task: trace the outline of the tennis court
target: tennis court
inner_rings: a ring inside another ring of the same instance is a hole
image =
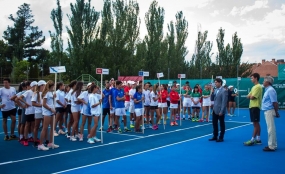
[[[161,124],[158,130],[146,129],[144,134],[133,133],[135,132],[121,134],[113,133],[104,133],[104,143],[87,144],[87,138],[82,142],[72,142],[64,136],[55,137],[55,143],[61,146],[57,149],[51,149],[48,151],[39,151],[30,144],[27,148],[16,141],[3,141],[4,136],[2,126],[0,132],[1,139],[0,144],[1,157],[0,158],[0,173],[109,173],[210,173],[285,173],[285,131],[283,130],[285,121],[284,115],[285,111],[280,111],[281,118],[276,119],[277,134],[278,140],[278,150],[275,152],[263,152],[262,150],[267,144],[267,138],[266,125],[262,114],[261,124],[262,130],[261,139],[264,145],[258,145],[247,147],[243,145],[243,142],[251,138],[252,126],[249,120],[248,109],[240,109],[239,116],[235,117],[226,117],[226,132],[224,142],[220,143],[207,141],[212,137],[212,127],[211,123],[203,122],[182,121],[182,126],[171,127],[168,123],[165,130]],[[100,131],[96,134],[100,138]]]

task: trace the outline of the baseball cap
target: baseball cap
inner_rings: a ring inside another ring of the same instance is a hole
[[[233,88],[232,84],[231,86],[227,87],[229,88]]]
[[[87,87],[91,86],[92,84],[90,81],[87,85]]]
[[[40,80],[38,83],[38,86],[45,85],[46,85],[46,82],[44,80]]]
[[[30,85],[30,87],[34,87],[35,86],[39,84],[35,81],[33,81]]]
[[[136,83],[133,81],[129,81],[129,84],[134,85]]]

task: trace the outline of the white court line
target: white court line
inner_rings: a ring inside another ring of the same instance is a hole
[[[122,134],[118,133],[110,132],[109,133],[105,132],[102,133],[111,134],[120,135],[125,136],[129,136],[134,137],[143,138],[146,136],[140,136],[127,134],[121,133]],[[100,132],[100,131],[99,130],[99,132]]]
[[[252,122],[245,122],[233,121],[226,121],[224,122],[237,123],[241,123],[248,124],[252,124]]]
[[[14,133],[17,133],[19,131],[14,131]],[[0,134],[4,134],[4,132],[0,132]],[[10,133],[9,129],[8,131],[8,135]]]
[[[136,140],[140,139],[145,138],[156,136],[169,133],[170,132],[163,132],[165,133],[155,134],[152,136],[147,136],[134,138],[132,139],[124,140],[116,142],[111,142],[107,144],[97,145],[99,146],[94,146],[83,148],[72,150],[68,150],[68,152],[73,152],[86,150],[90,149],[97,148],[110,145],[114,144],[127,142]],[[26,161],[42,158],[47,157],[58,155],[61,155],[62,153],[63,152],[59,152],[57,153],[46,155],[35,157],[29,158],[13,161],[11,161],[0,163],[0,166],[3,165],[11,163],[16,163]],[[196,128],[204,125],[199,125],[197,126],[191,127],[183,129],[180,130],[184,130]],[[174,131],[169,131],[172,132],[176,132]]]
[[[174,143],[151,149],[136,153],[120,157],[104,161],[87,165],[79,167],[66,170],[53,173],[54,174],[58,174],[63,173],[80,169],[88,167],[94,166],[105,163],[118,160],[121,159],[127,158],[133,156],[134,156],[145,153],[153,151],[164,148],[183,143],[188,142],[199,139],[212,135],[212,134],[213,133],[209,134],[194,138],[182,141],[175,143]],[[235,129],[246,126],[250,125],[251,124],[247,124],[245,125],[244,125],[232,128],[225,130],[227,131]]]
[[[145,137],[143,136],[139,136],[126,134],[112,133],[109,134],[116,134],[126,136],[141,137]],[[244,122],[230,121],[224,121],[226,122],[239,123],[244,124],[248,124],[252,122]],[[199,126],[190,127],[190,128],[194,128],[207,125],[211,124],[213,123],[207,123],[209,124],[197,125]],[[169,131],[169,133],[176,132],[177,130],[173,131]],[[4,132],[0,132],[0,136],[2,134],[4,134]],[[180,129],[183,130],[190,129],[188,128],[184,129]],[[106,133],[104,130],[103,133]],[[85,129],[83,130],[87,130],[89,129]],[[14,131],[15,133],[18,131]],[[99,132],[101,131],[97,131],[97,133]],[[149,135],[147,136],[151,136],[153,135]],[[156,135],[158,135],[157,133]]]

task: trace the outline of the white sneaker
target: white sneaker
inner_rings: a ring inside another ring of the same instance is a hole
[[[88,141],[87,142],[91,144],[94,144],[95,142],[93,138],[88,138]]]
[[[80,134],[79,137],[79,141],[83,141],[83,134]]]
[[[77,141],[77,139],[73,136],[71,136],[70,139],[70,141]]]
[[[96,137],[95,137],[92,139],[96,142],[101,142],[101,140]]]
[[[58,148],[60,146],[53,143],[49,143],[48,146],[48,148]]]
[[[57,132],[55,130],[54,132],[54,136],[58,136]]]
[[[50,149],[46,147],[42,144],[43,145],[38,145],[38,150],[46,151]]]
[[[76,138],[80,139],[78,138],[80,138],[80,134],[76,134],[75,137]]]
[[[62,134],[62,135],[66,134],[61,128],[58,132],[58,134]]]

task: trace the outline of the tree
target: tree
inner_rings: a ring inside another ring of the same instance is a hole
[[[12,14],[7,18],[14,22],[14,26],[12,27],[8,26],[7,30],[3,32],[3,38],[8,41],[8,44],[12,46],[13,50],[13,55],[20,61],[24,59],[29,59],[27,60],[35,59],[37,58],[37,54],[40,49],[39,47],[43,44],[45,40],[45,36],[42,36],[42,31],[38,31],[38,27],[36,26],[31,26],[34,22],[32,12],[30,9],[30,5],[25,3],[24,4],[20,6],[18,11],[17,12],[17,17],[14,17]],[[12,58],[13,57],[8,58],[11,60]]]
[[[209,72],[213,71],[212,70],[211,64],[211,60],[212,52],[211,54],[212,46],[213,44],[209,41],[207,41],[207,37],[208,31],[206,31],[203,33],[200,31],[198,31],[198,35],[195,48],[195,52],[193,56],[192,55],[192,59],[191,63],[194,74],[193,77],[202,79],[203,77],[208,78],[209,78]]]
[[[98,37],[99,30],[97,25],[100,15],[100,13],[96,11],[94,7],[91,7],[91,1],[85,2],[85,0],[76,0],[76,4],[70,4],[71,11],[72,15],[67,15],[70,23],[70,27],[65,27],[67,28],[67,32],[69,36],[68,43],[68,55],[70,58],[71,67],[70,71],[73,79],[80,75],[84,73],[88,73],[95,72],[95,63],[100,61],[94,55],[93,45],[94,40]]]
[[[181,11],[176,14],[176,15],[175,29],[176,33],[175,56],[176,62],[175,67],[176,73],[175,71],[174,77],[175,77],[182,72],[186,71],[187,63],[186,65],[185,58],[188,53],[188,50],[185,44],[188,37],[188,23],[184,16],[182,11]]]
[[[225,32],[226,31],[221,28],[220,28],[216,39],[218,47],[218,52],[216,60],[217,60],[217,65],[219,65],[219,75],[221,75],[226,78],[239,76],[243,77],[247,77],[251,72],[251,65],[246,62],[247,63],[242,63],[242,67],[241,64],[241,57],[243,52],[243,48],[240,37],[239,39],[236,32],[232,38],[232,46],[228,43],[225,48],[224,43],[224,38]]]
[[[13,70],[14,80],[14,82],[19,82],[25,80],[27,80],[28,76],[27,74],[29,70],[28,71],[30,64],[29,62],[25,60],[21,61],[17,61],[17,59],[15,59]]]
[[[53,22],[53,27],[54,25],[55,32],[53,33],[50,31],[49,31],[51,39],[51,47],[52,51],[56,57],[59,62],[61,61],[63,52],[63,48],[62,31],[62,18],[63,16],[60,3],[60,0],[57,0],[57,8],[52,10],[51,13],[51,18]]]
[[[11,63],[12,62],[7,60],[9,60],[8,57],[11,56],[12,56],[9,48],[9,45],[7,44],[2,40],[0,40],[0,58],[1,74],[1,78],[4,77],[8,77],[12,70]]]
[[[154,0],[151,4],[148,11],[145,15],[145,22],[148,34],[149,35],[145,36],[145,40],[147,47],[147,61],[145,67],[147,67],[150,73],[150,77],[155,78],[155,74],[159,71],[161,71],[163,66],[160,64],[164,63],[161,59],[161,45],[163,38],[163,32],[164,16],[164,12],[165,14],[164,8],[158,6],[158,1]]]
[[[243,51],[243,44],[241,43],[241,39],[240,37],[239,39],[236,31],[232,37],[232,52],[233,60],[237,66],[236,69],[236,73],[238,77],[248,77],[252,72],[252,65],[247,62],[243,63],[241,63],[241,58]]]

